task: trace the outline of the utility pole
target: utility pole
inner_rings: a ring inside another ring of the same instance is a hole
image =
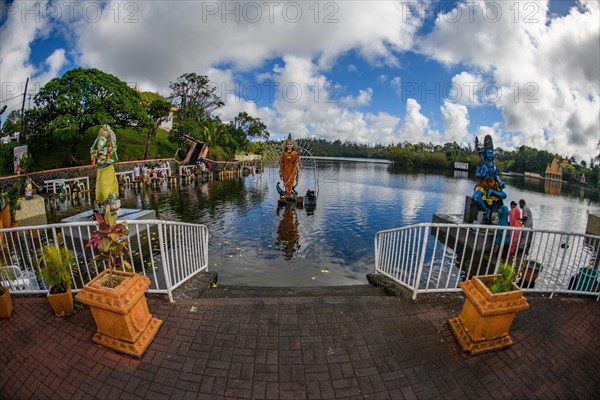
[[[23,94],[23,99],[21,111],[21,131],[19,135],[19,145],[21,145],[22,141],[21,137],[24,137],[24,128],[23,124],[24,116],[24,110],[28,85],[29,79],[30,78],[27,78],[24,91]]]

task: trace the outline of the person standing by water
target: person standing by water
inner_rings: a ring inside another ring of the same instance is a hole
[[[533,228],[533,218],[532,213],[529,207],[527,205],[526,207],[526,202],[524,199],[520,199],[519,202],[519,206],[521,210],[521,221],[524,227],[527,228]]]
[[[502,241],[504,235],[504,243],[505,249],[509,245],[510,241],[510,234],[502,229],[497,229],[496,234],[495,243],[493,251],[494,254],[497,254]],[[498,218],[498,226],[509,226],[509,212],[507,207],[503,203],[501,199],[500,202],[501,206],[497,214]]]
[[[520,218],[521,218],[520,212],[515,201],[511,201],[510,204],[509,221],[509,225],[513,227],[520,227],[522,226]],[[522,232],[516,231],[510,231],[510,251],[511,257],[515,253],[517,244],[519,241]]]
[[[522,226],[526,228],[533,229],[533,217],[530,208],[526,205],[526,201],[523,199],[519,199],[519,206],[521,210],[521,218]],[[531,244],[533,237],[533,232],[525,232],[524,235],[524,240],[521,240],[519,247],[519,252],[525,254],[528,250]]]
[[[279,161],[279,174],[283,182],[285,189],[285,196],[288,198],[294,198],[293,191],[298,171],[300,160],[300,156],[296,150],[297,146],[289,133],[287,140],[284,143],[283,149]]]

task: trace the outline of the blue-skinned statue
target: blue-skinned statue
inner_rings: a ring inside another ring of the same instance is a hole
[[[507,198],[506,193],[502,191],[506,185],[499,177],[499,171],[497,165],[494,160],[494,151],[492,139],[490,135],[486,135],[484,139],[483,149],[478,149],[481,160],[477,167],[475,177],[479,179],[474,189],[473,200],[484,213],[484,223],[491,223],[492,206],[496,201]]]

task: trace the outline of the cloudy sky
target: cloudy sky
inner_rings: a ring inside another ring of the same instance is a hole
[[[25,81],[29,76],[32,93],[49,80],[77,66],[99,68],[143,89],[169,96],[169,83],[187,71],[208,75],[227,104],[218,112],[225,122],[243,110],[265,121],[274,138],[291,134],[366,143],[430,142],[472,144],[475,136],[493,135],[495,145],[509,150],[525,144],[588,162],[596,153],[600,134],[600,10],[598,0],[508,0],[296,1],[82,1],[0,1],[0,101],[11,109],[20,108]]]

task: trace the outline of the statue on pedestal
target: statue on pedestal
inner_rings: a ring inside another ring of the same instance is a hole
[[[24,195],[27,200],[29,200],[33,199],[33,186],[31,178],[28,176],[25,181]]]
[[[97,167],[95,203],[95,208],[102,212],[108,204],[111,211],[117,211],[120,207],[118,182],[113,164],[118,160],[116,138],[115,134],[108,125],[103,125],[100,129],[97,137],[90,150],[91,161],[92,165]]]
[[[479,179],[474,189],[473,200],[484,213],[484,223],[491,223],[492,208],[494,204],[506,198],[506,193],[502,191],[506,185],[499,177],[499,171],[497,165],[494,160],[494,149],[491,135],[486,135],[484,139],[483,149],[478,149],[476,143],[476,150],[478,150],[481,160],[478,165],[476,171],[475,176]]]
[[[289,200],[294,200],[298,193],[294,189],[297,183],[297,178],[300,161],[300,156],[297,150],[297,146],[289,133],[287,140],[284,143],[282,152],[279,159],[279,175],[283,182],[285,190],[281,189],[278,182],[277,189],[282,198],[284,197]]]

